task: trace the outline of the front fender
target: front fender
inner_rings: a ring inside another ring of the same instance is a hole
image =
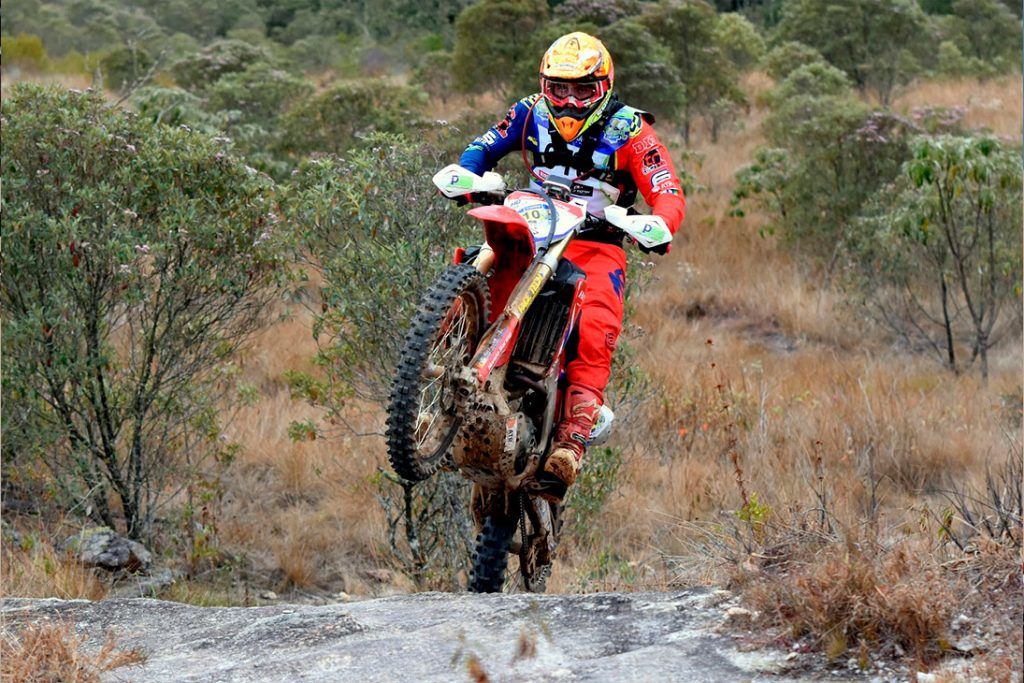
[[[490,322],[494,322],[503,310],[513,289],[534,258],[536,251],[534,241],[527,222],[516,212],[508,207],[495,205],[476,207],[467,213],[483,223],[487,243],[495,253],[495,261],[490,272],[488,280],[492,301]]]

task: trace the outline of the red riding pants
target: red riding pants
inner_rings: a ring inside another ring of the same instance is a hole
[[[626,264],[625,252],[619,246],[576,239],[568,246],[564,256],[584,271],[587,277],[585,293],[578,330],[579,343],[575,355],[568,363],[566,371],[569,384],[583,387],[592,391],[603,401],[603,392],[609,381],[613,352],[622,328]]]

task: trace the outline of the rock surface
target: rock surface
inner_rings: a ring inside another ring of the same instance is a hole
[[[490,681],[699,681],[800,680],[786,675],[786,652],[765,650],[741,653],[733,639],[719,632],[724,614],[704,590],[690,592],[535,596],[525,595],[418,594],[324,606],[279,605],[249,608],[203,608],[148,599],[118,599],[99,602],[8,598],[0,601],[0,614],[8,631],[46,619],[69,619],[94,642],[102,642],[105,631],[114,629],[121,647],[139,647],[148,657],[143,667],[110,671],[106,680],[161,681],[467,681],[471,672],[484,672]]]

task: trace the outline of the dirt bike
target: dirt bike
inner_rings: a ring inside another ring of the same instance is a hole
[[[478,530],[468,587],[473,592],[501,592],[510,554],[518,556],[521,585],[529,592],[543,592],[557,546],[562,510],[557,502],[565,492],[564,484],[543,472],[543,462],[550,447],[561,406],[567,349],[579,317],[586,286],[585,273],[562,256],[571,240],[589,230],[620,230],[647,248],[668,243],[673,236],[659,217],[628,214],[624,207],[608,206],[603,219],[588,214],[586,201],[572,196],[570,180],[552,175],[534,188],[507,192],[502,178],[491,171],[480,176],[453,164],[439,171],[432,180],[444,196],[482,204],[467,213],[482,222],[486,241],[479,247],[456,249],[455,258],[423,295],[406,337],[388,407],[387,434],[389,458],[396,474],[410,481],[424,480],[443,467],[455,468],[474,483],[471,505]],[[604,406],[591,434],[591,445],[602,443],[609,436],[614,412]]]

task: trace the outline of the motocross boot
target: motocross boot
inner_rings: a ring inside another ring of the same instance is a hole
[[[556,430],[555,441],[545,463],[540,480],[543,487],[541,496],[556,503],[561,502],[569,486],[573,484],[581,467],[583,457],[592,431],[600,410],[601,402],[599,395],[589,389],[576,385],[568,387],[564,403],[563,416]]]

